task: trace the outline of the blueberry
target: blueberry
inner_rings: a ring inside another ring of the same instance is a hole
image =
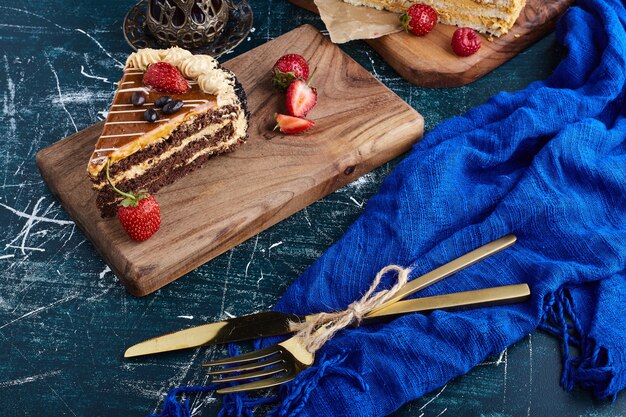
[[[171,96],[162,96],[156,99],[154,104],[155,108],[161,108],[165,105],[173,100]]]
[[[157,121],[158,117],[157,112],[153,109],[147,109],[143,114],[145,120],[151,123],[153,123]]]
[[[136,91],[132,94],[131,101],[134,106],[141,106],[145,103],[146,99],[146,94],[142,91]]]
[[[165,114],[171,114],[175,113],[182,108],[183,105],[183,101],[179,100],[175,100],[177,101],[172,101],[167,103],[163,106],[162,111]]]

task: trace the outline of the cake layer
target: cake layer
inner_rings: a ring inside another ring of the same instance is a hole
[[[235,124],[235,132],[238,137],[245,137],[246,119],[244,111],[233,106],[227,106],[220,109],[210,110],[200,114],[195,114],[179,125],[166,137],[162,137],[155,140],[148,146],[144,146],[142,150],[134,153],[110,166],[109,173],[113,183],[117,184],[123,179],[131,178],[140,174],[154,164],[160,159],[164,159],[183,148],[197,138],[208,134],[212,134],[227,124]],[[94,188],[99,189],[107,183],[105,170],[101,170],[97,177],[92,177]]]
[[[223,153],[233,151],[245,141],[245,137],[236,134],[234,124],[226,123],[218,131],[200,136],[196,135],[195,139],[179,150],[166,158],[161,158],[155,163],[136,176],[120,180],[116,185],[119,189],[143,189],[153,193],[200,167],[210,158]],[[103,217],[113,216],[116,212],[118,204],[122,197],[111,188],[107,183],[99,192],[97,199],[97,204],[100,208]],[[154,155],[155,149],[148,148],[139,152],[148,158]]]
[[[514,0],[510,1],[505,4],[487,3],[482,3],[475,0],[420,0],[420,3],[430,5],[438,11],[445,11],[451,14],[462,14],[497,18],[506,20],[516,13],[525,2],[524,0]]]
[[[494,5],[501,8],[515,8],[514,4],[517,4],[521,2],[520,0],[471,0],[479,4]]]
[[[343,0],[357,6],[364,6],[387,10],[398,13],[403,13],[413,4],[417,3],[429,5],[435,9],[438,15],[440,23],[472,28],[480,32],[500,36],[506,33],[513,26],[525,4],[525,0],[422,0],[418,2],[401,0]]]
[[[439,16],[439,22],[445,24],[471,28],[481,33],[487,33],[498,37],[507,33],[514,24],[519,14],[516,15],[507,20],[501,19],[478,16],[471,15],[457,14],[452,15],[442,12]]]
[[[426,4],[443,8],[463,12],[473,11],[483,13],[487,15],[494,15],[495,11],[507,14],[514,13],[525,0],[441,0],[437,1],[427,0],[422,0],[418,1],[412,0],[367,0],[363,1],[357,0],[343,0],[346,2],[358,6],[365,5],[379,9],[384,9],[399,13],[405,12],[412,4]]]
[[[506,33],[515,23],[519,15],[525,4],[525,0],[516,0],[509,2],[506,9],[479,4],[474,0],[422,0],[423,3],[430,5],[436,10],[441,23],[463,27],[469,27],[483,33],[489,33],[496,36],[500,36]]]

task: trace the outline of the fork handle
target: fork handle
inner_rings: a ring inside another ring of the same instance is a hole
[[[530,289],[527,284],[515,284],[510,285],[448,294],[400,301],[377,311],[373,314],[367,316],[365,320],[377,318],[390,317],[401,315],[414,312],[427,312],[439,309],[447,309],[472,308],[497,305],[520,302],[527,300],[530,295]]]

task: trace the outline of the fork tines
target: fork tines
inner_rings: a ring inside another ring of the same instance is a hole
[[[211,371],[207,374],[222,377],[213,379],[212,383],[226,383],[259,378],[261,379],[240,385],[218,389],[218,393],[223,394],[267,388],[282,384],[294,379],[298,372],[293,365],[296,359],[285,349],[279,345],[278,345],[241,355],[209,362],[202,365],[206,367],[234,365],[233,366]],[[227,375],[235,373],[237,375]]]

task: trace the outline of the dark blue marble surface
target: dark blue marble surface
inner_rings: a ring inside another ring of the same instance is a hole
[[[0,416],[141,416],[160,407],[163,395],[172,386],[207,382],[207,378],[199,363],[225,354],[222,347],[212,347],[130,361],[121,359],[127,345],[163,332],[271,307],[289,284],[348,228],[395,162],[387,164],[212,261],[156,293],[140,299],[130,296],[49,192],[35,166],[35,153],[45,146],[103,119],[129,49],[121,32],[122,19],[133,1],[0,1],[0,238]],[[626,402],[622,394],[615,403],[593,401],[586,392],[565,393],[559,386],[560,361],[558,341],[537,332],[440,389],[400,408],[395,417],[478,416],[626,416]],[[418,88],[406,83],[363,42],[352,42],[342,48],[424,115],[427,129],[480,103],[499,91],[514,91],[548,75],[557,62],[560,51],[550,36],[481,80],[461,88],[433,90]],[[322,28],[319,18],[282,0],[254,1],[255,27],[249,38],[223,60],[228,59],[307,22]],[[214,416],[220,407],[220,398],[211,394],[191,397],[194,415]]]

